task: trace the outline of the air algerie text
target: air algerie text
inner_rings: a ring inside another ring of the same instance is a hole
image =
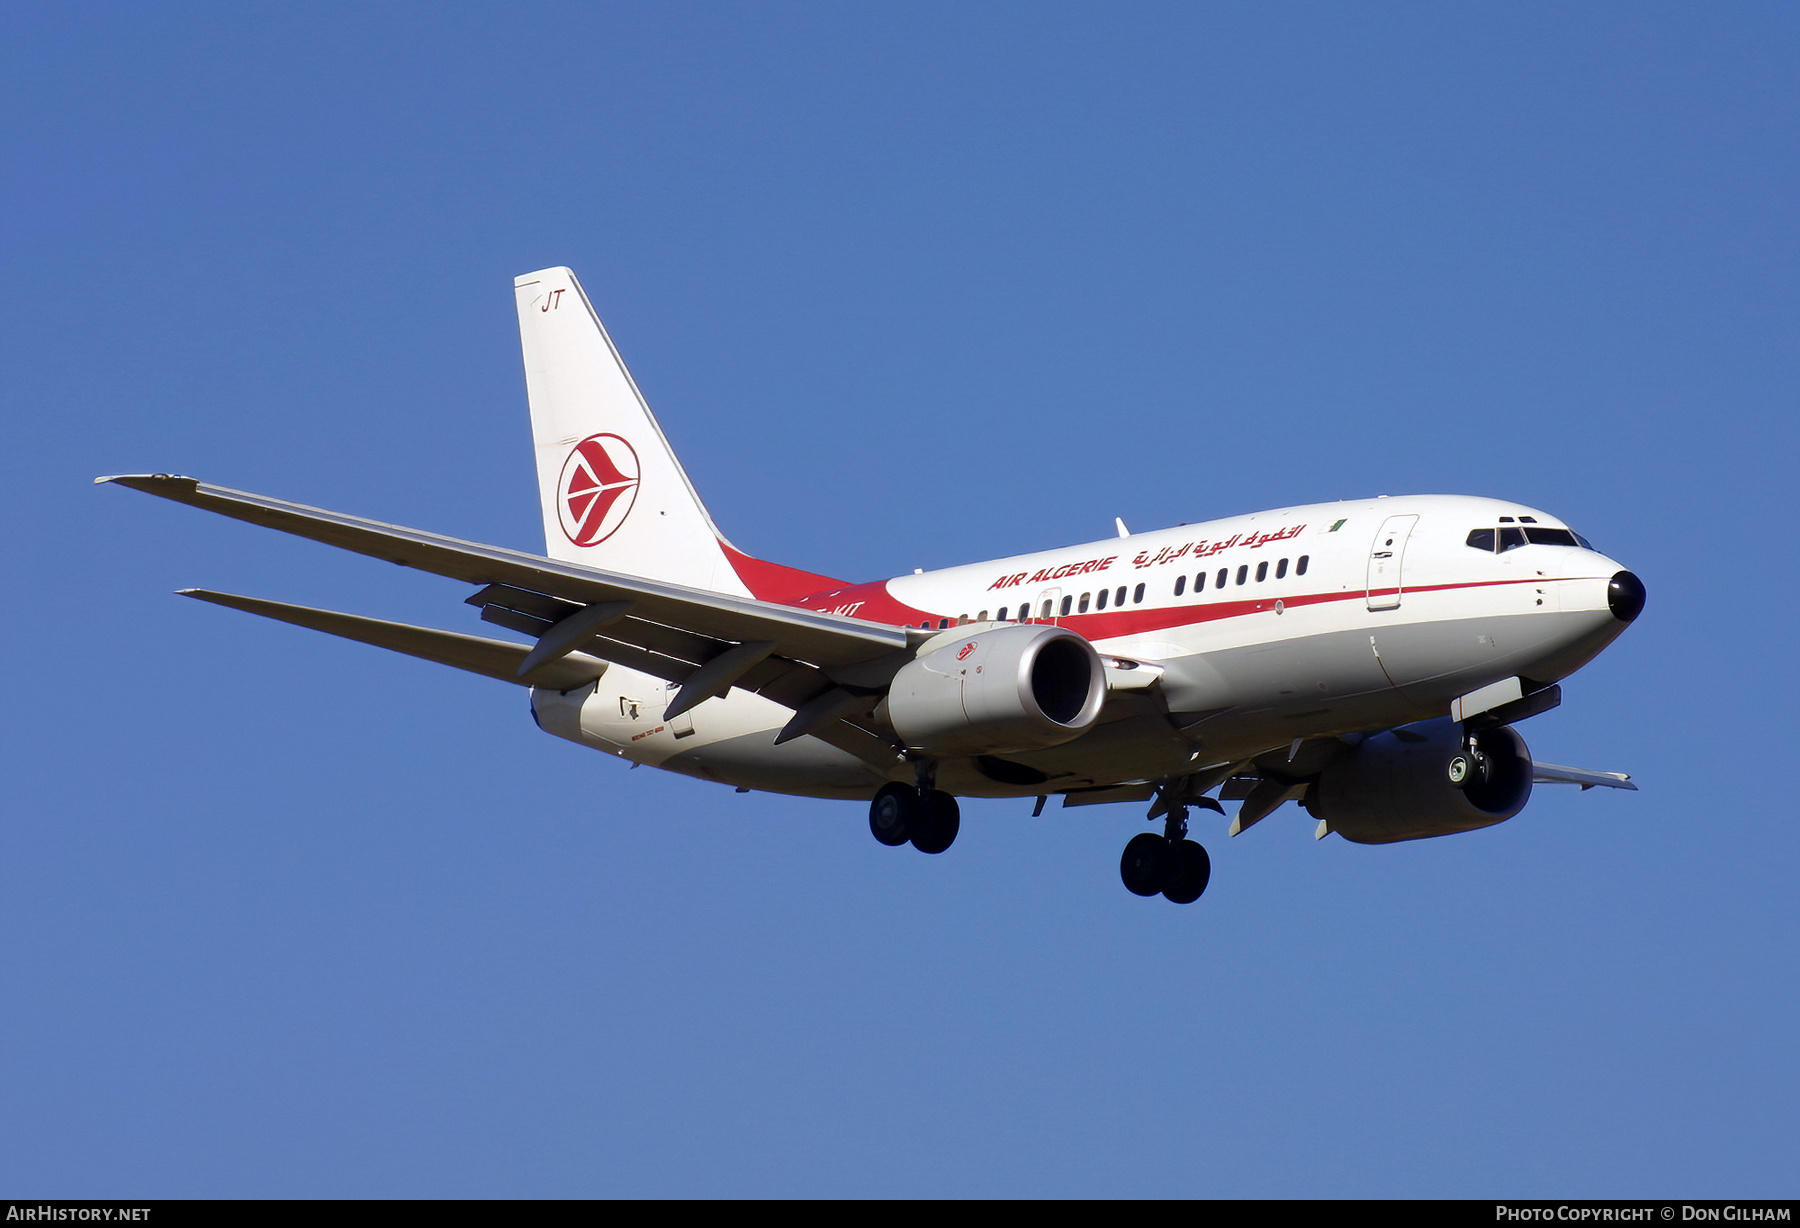
[[[1213,556],[1237,547],[1253,549],[1298,537],[1306,528],[1306,524],[1298,524],[1262,533],[1251,532],[1234,534],[1228,538],[1210,542],[1204,538],[1174,547],[1163,547],[1154,554],[1140,552],[1131,562],[1138,569],[1173,562],[1185,557],[1200,558]],[[1021,572],[1001,577],[989,586],[989,591],[1070,578],[1106,569],[1119,558],[1115,555],[1032,572]]]
[[[990,585],[989,591],[1013,587],[1026,583],[1034,584],[1082,575],[1105,569],[1119,557],[1115,555],[1066,565],[1051,569],[1043,569],[1033,573],[1023,572],[1001,577]]]

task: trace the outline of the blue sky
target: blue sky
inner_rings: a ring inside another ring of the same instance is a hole
[[[1789,5],[434,6],[15,6],[0,51],[0,294],[7,650],[0,833],[0,1190],[9,1196],[804,1195],[1792,1196],[1799,1156],[1792,640],[1800,18]],[[938,859],[875,845],[860,806],[749,795],[623,765],[539,734],[517,689],[169,596],[189,584],[472,630],[462,587],[88,482],[98,473],[162,470],[516,547],[541,547],[509,278],[564,262],[579,273],[716,517],[743,549],[856,580],[1106,537],[1115,514],[1139,529],[1339,496],[1442,491],[1506,496],[1561,514],[1648,583],[1648,613],[1522,731],[1540,759],[1634,772],[1640,794],[1543,789],[1519,818],[1480,833],[1375,849],[1322,840],[1291,806],[1235,841],[1202,822],[1214,884],[1190,909],[1128,896],[1115,867],[1140,812],[968,802],[957,847]]]

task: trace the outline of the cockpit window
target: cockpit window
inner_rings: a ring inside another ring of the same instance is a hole
[[[1486,528],[1471,530],[1464,542],[1468,547],[1487,552],[1504,552],[1529,544],[1593,548],[1587,540],[1571,530],[1535,525],[1523,526],[1503,523],[1498,529]]]

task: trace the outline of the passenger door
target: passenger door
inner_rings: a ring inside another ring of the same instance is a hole
[[[1407,540],[1419,516],[1415,514],[1389,516],[1384,520],[1371,545],[1366,578],[1366,592],[1367,608],[1372,611],[1399,608],[1402,595],[1402,567]]]

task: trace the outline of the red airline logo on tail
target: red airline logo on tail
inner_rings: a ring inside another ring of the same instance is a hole
[[[612,434],[597,434],[579,442],[565,461],[559,480],[557,507],[561,528],[573,544],[584,547],[596,545],[610,537],[622,524],[634,504],[639,484],[640,466],[634,450],[622,437]]]

